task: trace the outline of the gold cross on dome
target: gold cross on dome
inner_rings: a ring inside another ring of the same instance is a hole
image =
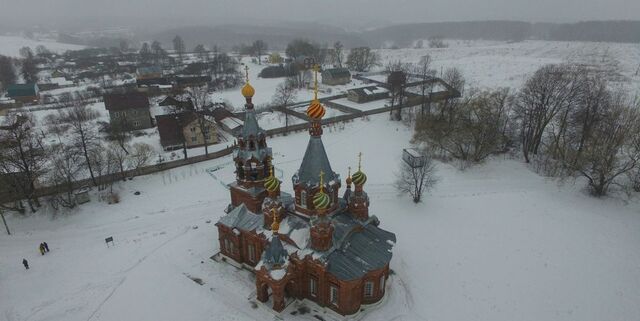
[[[318,82],[317,75],[319,70],[320,72],[320,67],[318,64],[314,64],[312,68],[312,69],[314,72],[314,100],[317,100],[318,94]]]
[[[320,190],[321,192],[325,191],[323,189],[323,178],[325,173],[321,170],[319,174],[320,180]]]
[[[361,170],[361,166],[362,152],[359,152],[358,157],[359,158],[358,165],[358,171],[360,171]]]
[[[246,65],[245,64],[245,69],[246,83],[249,83],[249,72],[248,74],[249,67]]]

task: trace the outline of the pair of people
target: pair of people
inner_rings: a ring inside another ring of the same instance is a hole
[[[40,244],[39,249],[42,255],[43,255],[48,252],[49,252],[49,248],[47,243],[45,242],[44,242]]]

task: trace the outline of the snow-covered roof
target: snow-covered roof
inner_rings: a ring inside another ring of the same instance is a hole
[[[243,123],[240,119],[233,117],[229,117],[222,119],[220,122],[225,126],[232,130],[233,130],[242,126],[244,124]]]

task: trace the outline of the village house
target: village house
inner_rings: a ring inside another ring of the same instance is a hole
[[[134,92],[122,93],[113,93],[104,95],[104,101],[105,107],[109,113],[111,126],[121,126],[126,130],[133,130],[144,129],[153,127],[150,111],[150,107],[148,97],[143,93],[132,91]]]
[[[196,113],[191,111],[186,111],[182,113],[161,115],[156,116],[156,122],[160,136],[160,140],[162,147],[166,151],[182,148],[184,143],[187,148],[191,148],[219,143],[217,126],[214,120],[209,116],[200,116]],[[200,121],[205,122],[202,127]]]
[[[307,300],[345,316],[357,313],[362,306],[378,302],[384,297],[390,270],[389,265],[396,240],[395,234],[382,229],[376,216],[369,216],[369,198],[364,188],[367,178],[359,164],[355,173],[348,175],[345,181],[346,189],[340,198],[340,191],[343,181],[333,170],[322,141],[322,118],[326,111],[317,98],[317,83],[315,98],[307,109],[307,115],[311,120],[309,129],[310,137],[299,169],[292,177],[293,195],[280,190],[281,181],[274,176],[271,148],[267,146],[266,133],[258,124],[252,100],[255,91],[247,82],[242,92],[246,99],[246,109],[244,125],[237,137],[238,146],[233,155],[236,168],[236,181],[229,184],[231,203],[217,223],[219,253],[216,257],[222,261],[254,271],[257,300],[269,305],[277,312],[283,311],[287,304],[295,300]]]
[[[229,133],[236,134],[240,131],[243,125],[243,121],[237,117],[227,109],[221,106],[216,108],[212,110],[211,114],[222,129]]]
[[[321,72],[322,78],[322,83],[328,85],[343,85],[347,84],[351,82],[351,75],[348,69],[344,68],[334,68],[330,69],[326,69]]]
[[[39,89],[37,84],[12,84],[7,87],[7,96],[17,102],[25,104],[36,104],[40,101]]]
[[[389,94],[388,90],[384,88],[375,86],[367,86],[369,87],[364,87],[352,89],[347,90],[347,99],[354,102],[359,103],[364,103],[376,100],[379,100],[388,98]]]
[[[137,76],[136,78],[141,80],[144,79],[153,79],[162,78],[163,76],[163,71],[161,67],[159,66],[145,66],[143,67],[138,67],[136,71]]]

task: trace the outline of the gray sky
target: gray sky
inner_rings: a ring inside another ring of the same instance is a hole
[[[158,25],[162,24],[162,16],[187,24],[196,24],[241,23],[248,20],[253,20],[257,22],[285,20],[328,22],[342,26],[350,26],[396,23],[501,19],[550,22],[573,22],[581,20],[640,19],[640,0],[323,0],[319,1],[299,0],[18,0],[0,0],[0,20],[11,21],[22,20],[27,23],[33,23],[37,20],[49,23],[64,23],[80,18],[89,18],[106,21],[157,21]]]

